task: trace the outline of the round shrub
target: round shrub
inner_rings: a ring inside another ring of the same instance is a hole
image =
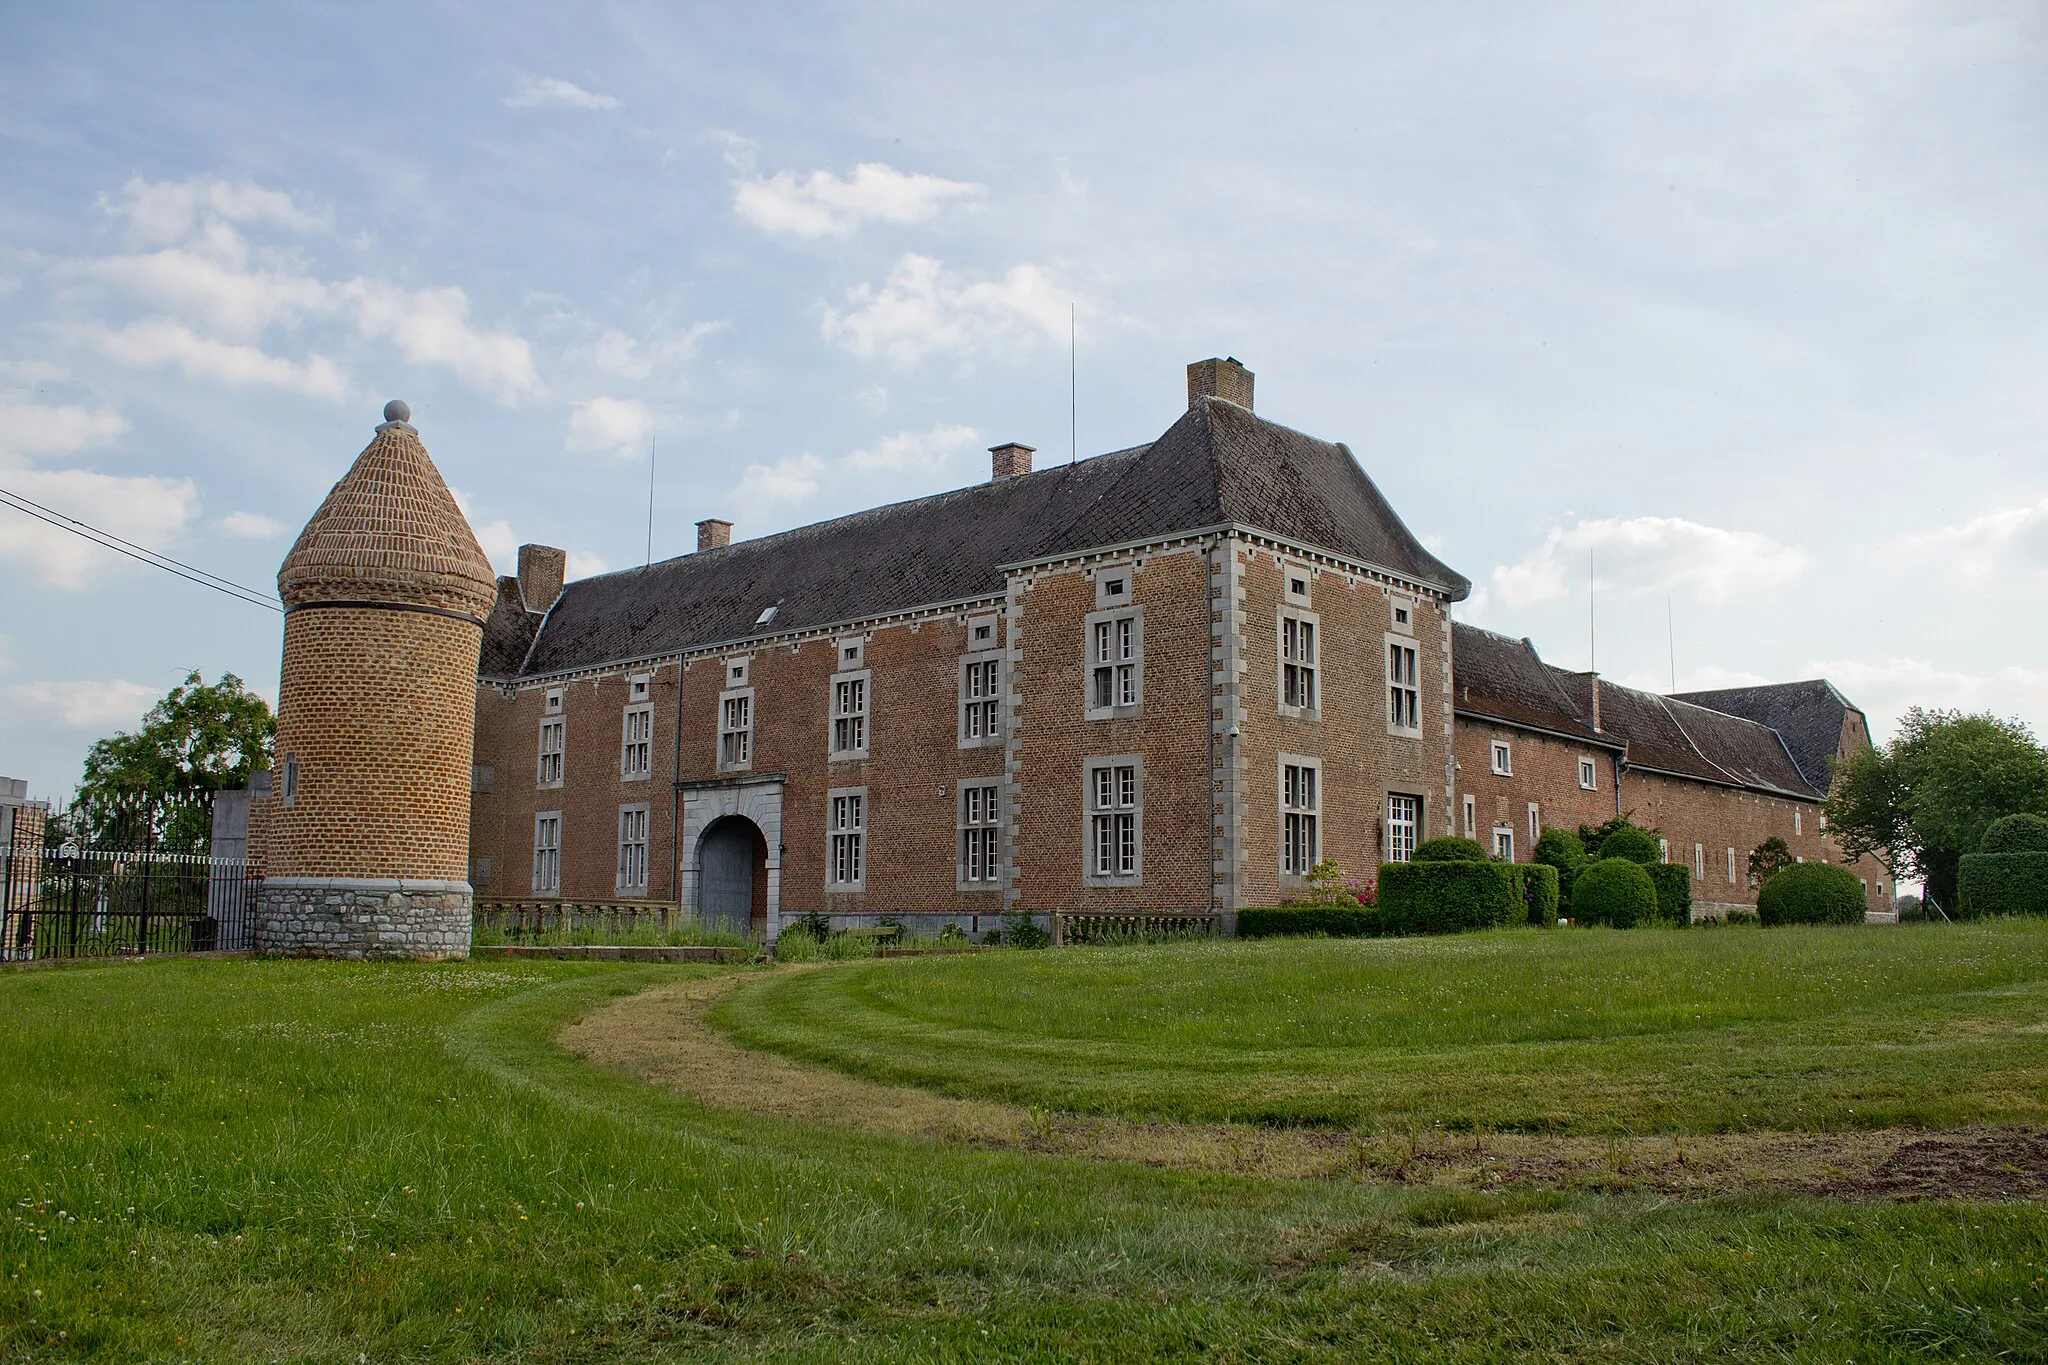
[[[2003,817],[1990,824],[1978,850],[1984,853],[2048,852],[2048,820],[2036,814],[2020,813]]]
[[[1640,863],[1624,858],[1604,858],[1582,871],[1574,883],[1572,907],[1574,916],[1580,923],[1602,924],[1625,929],[1654,920],[1658,913],[1656,889],[1649,874]]]
[[[1482,845],[1475,840],[1461,837],[1442,837],[1422,842],[1410,856],[1413,862],[1490,862],[1490,857]]]
[[[1662,854],[1657,838],[1640,828],[1625,826],[1608,835],[1600,844],[1597,855],[1600,860],[1623,859],[1642,865],[1656,864],[1662,861]]]
[[[1772,875],[1759,892],[1758,910],[1763,926],[1812,923],[1832,924],[1860,924],[1864,922],[1864,888],[1856,875],[1837,865],[1809,861],[1782,868]]]

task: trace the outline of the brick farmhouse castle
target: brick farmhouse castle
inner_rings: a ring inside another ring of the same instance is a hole
[[[1362,873],[1440,834],[1469,834],[1503,857],[1529,861],[1540,829],[1629,816],[1662,832],[1668,859],[1690,865],[1700,911],[1754,904],[1747,855],[1774,834],[1800,858],[1842,861],[1819,819],[1832,761],[1869,743],[1863,715],[1824,680],[1665,698],[1544,664],[1531,644],[1452,622],[1471,585],[1417,542],[1348,450],[1255,416],[1252,374],[1232,359],[1190,365],[1188,410],[1152,443],[1037,472],[1028,446],[996,446],[988,482],[736,543],[726,521],[700,522],[697,553],[566,584],[563,551],[529,544],[482,611],[473,734],[447,732],[434,765],[437,797],[420,838],[451,853],[461,840],[446,804],[467,799],[467,859],[431,859],[437,887],[467,876],[479,906],[664,907],[770,939],[795,915],[883,915],[986,932],[1004,913],[1100,909],[1219,912],[1278,902],[1320,858]],[[278,759],[304,802],[330,775],[301,744],[288,646]],[[1882,868],[1855,865],[1875,910],[1891,903]],[[475,560],[453,572],[468,592]]]

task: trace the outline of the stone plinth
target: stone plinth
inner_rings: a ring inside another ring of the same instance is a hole
[[[255,948],[262,953],[356,959],[465,958],[470,954],[473,890],[467,882],[405,879],[303,878],[265,878],[256,901]]]

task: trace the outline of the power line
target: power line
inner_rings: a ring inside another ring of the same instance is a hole
[[[43,506],[8,490],[0,489],[0,503],[62,530],[188,581],[249,603],[282,612],[282,605],[273,597],[146,548]]]

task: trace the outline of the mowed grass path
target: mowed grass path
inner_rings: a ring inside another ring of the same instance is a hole
[[[737,989],[711,1016],[740,1042],[894,1083],[1078,1112],[1390,1129],[1429,1124],[1508,1131],[1639,1133],[2048,1122],[2048,918],[1954,926],[1507,932],[1443,939],[1212,943],[882,962],[769,978]]]
[[[2038,1204],[1860,1204],[1771,1196],[1689,1204],[1629,1193],[1412,1189],[1359,1180],[1277,1181],[988,1152],[717,1112],[575,1059],[554,1042],[565,1025],[614,999],[701,969],[597,964],[447,965],[168,961],[0,974],[0,1360],[1031,1361],[1809,1361],[2042,1360],[2048,1348],[2048,1225]]]

